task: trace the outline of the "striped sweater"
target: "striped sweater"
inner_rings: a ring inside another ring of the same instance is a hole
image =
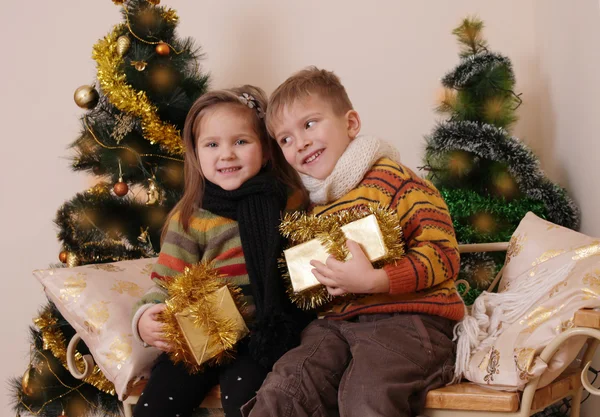
[[[251,287],[242,248],[238,225],[236,221],[217,215],[203,209],[199,209],[191,216],[189,231],[185,232],[179,220],[179,213],[175,214],[169,222],[158,259],[153,268],[151,278],[156,284],[133,306],[132,330],[135,338],[142,343],[137,327],[139,319],[145,310],[158,303],[163,303],[169,296],[160,284],[183,272],[185,268],[203,261],[214,262],[214,266],[224,277],[223,279],[241,288],[246,306],[246,319],[251,320],[255,311]],[[293,211],[303,207],[301,192],[290,192],[287,204],[286,211]]]
[[[216,215],[206,210],[200,209],[195,212],[191,218],[188,232],[184,231],[179,219],[179,213],[175,214],[169,222],[158,259],[153,268],[151,278],[156,284],[139,301],[134,308],[134,318],[133,328],[137,329],[137,322],[142,313],[153,304],[165,302],[168,295],[160,284],[183,272],[185,268],[203,261],[213,262],[216,270],[224,276],[223,280],[239,286],[242,292],[251,317],[253,309],[253,305],[249,277],[247,271],[237,221]]]
[[[390,289],[389,294],[375,294],[348,302],[335,304],[324,314],[329,319],[348,319],[360,314],[403,312],[422,313],[441,316],[454,320],[460,320],[464,313],[464,304],[457,292],[454,284],[459,268],[459,253],[452,223],[446,204],[434,186],[428,181],[420,178],[408,168],[387,158],[382,158],[376,162],[357,186],[341,198],[327,204],[310,206],[310,213],[318,215],[329,214],[369,203],[378,203],[397,211],[406,244],[406,255],[394,264],[383,267],[389,278]]]

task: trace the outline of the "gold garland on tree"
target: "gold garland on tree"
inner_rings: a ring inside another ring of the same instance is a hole
[[[42,336],[44,350],[49,350],[61,363],[68,370],[67,361],[67,345],[64,335],[57,325],[59,320],[48,310],[45,310],[38,318],[34,319],[34,323],[40,331]],[[106,378],[96,364],[91,374],[86,378],[83,381],[110,395],[115,395],[115,385]],[[77,351],[75,354],[75,362],[80,372],[84,370],[84,364],[82,355]]]
[[[162,284],[169,295],[165,309],[161,314],[161,320],[164,324],[163,333],[173,349],[168,353],[173,363],[183,363],[191,373],[196,373],[202,370],[205,365],[219,365],[231,359],[234,353],[234,347],[238,339],[239,330],[232,320],[220,318],[215,314],[212,304],[208,301],[212,293],[223,287],[227,286],[238,309],[243,316],[245,312],[243,296],[240,288],[223,281],[223,275],[216,271],[212,263],[203,262],[188,268],[168,282]],[[206,332],[211,346],[220,346],[222,351],[214,357],[201,365],[197,364],[177,321],[176,314],[187,311],[195,326],[203,328]]]
[[[403,235],[397,212],[377,204],[369,204],[361,208],[354,208],[327,215],[310,215],[302,212],[286,213],[279,227],[282,235],[288,239],[289,248],[316,238],[324,245],[328,252],[337,259],[346,259],[349,253],[345,243],[347,239],[341,227],[354,221],[359,220],[372,214],[376,217],[387,251],[386,255],[381,259],[373,263],[374,268],[380,268],[387,264],[394,263],[405,255]],[[279,263],[286,281],[288,297],[303,310],[312,310],[331,302],[333,298],[322,285],[298,293],[294,292],[284,257],[280,258]],[[361,296],[354,294],[347,294],[336,298],[351,299]]]
[[[125,74],[119,70],[124,62],[118,51],[118,39],[124,28],[123,24],[115,26],[113,31],[94,45],[92,56],[97,63],[98,72],[97,77],[103,92],[114,106],[121,111],[140,118],[144,137],[152,143],[157,143],[168,153],[174,155],[183,155],[184,149],[179,130],[173,125],[162,121],[158,115],[158,109],[150,101],[144,91],[136,91],[127,83]]]

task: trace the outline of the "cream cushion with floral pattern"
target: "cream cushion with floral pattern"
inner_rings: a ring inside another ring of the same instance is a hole
[[[85,343],[101,371],[115,386],[115,391],[121,400],[126,398],[129,390],[140,378],[148,378],[152,364],[161,352],[154,348],[145,348],[133,339],[131,327],[132,307],[153,284],[150,278],[151,269],[157,258],[123,261],[107,264],[88,265],[71,268],[62,268],[34,271],[34,275],[42,284],[48,297]]]
[[[600,240],[551,223],[529,213],[523,219],[512,236],[506,258],[502,279],[497,294],[484,292],[473,305],[469,315],[457,328],[459,335],[457,363],[457,374],[463,373],[468,380],[487,386],[510,390],[521,389],[533,377],[541,375],[540,387],[550,383],[574,360],[585,341],[585,337],[570,338],[548,364],[539,359],[539,354],[556,336],[572,326],[574,313],[580,309],[600,307]],[[471,341],[473,348],[466,348],[466,340]]]

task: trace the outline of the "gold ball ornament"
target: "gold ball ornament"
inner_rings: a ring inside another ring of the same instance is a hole
[[[116,195],[120,197],[126,196],[129,190],[127,183],[123,182],[123,178],[119,178],[119,181],[114,185],[113,190]]]
[[[170,49],[169,45],[163,42],[161,42],[156,45],[155,50],[158,55],[164,56],[168,56],[170,53]]]
[[[61,251],[59,254],[59,261],[62,263],[66,263],[67,261],[69,252],[67,251]]]
[[[519,189],[518,185],[514,179],[509,173],[505,172],[498,174],[493,182],[496,190],[498,194],[499,194],[508,200],[511,200],[517,196],[519,192]]]
[[[34,383],[34,379],[33,374],[35,373],[35,369],[30,365],[23,375],[21,382],[22,391],[25,395],[30,396],[35,393]]]
[[[74,100],[77,105],[82,108],[87,109],[93,109],[97,104],[99,100],[99,94],[97,90],[92,86],[88,85],[84,85],[77,88],[74,93]]]
[[[172,67],[168,67],[158,66],[154,66],[150,71],[150,81],[153,89],[158,92],[163,94],[167,93],[172,90],[176,86],[178,79],[177,74]]]
[[[497,229],[497,225],[496,221],[490,213],[482,212],[475,215],[472,220],[472,224],[477,231],[483,234],[489,234],[494,233]]]
[[[449,155],[448,164],[447,166],[451,175],[455,177],[462,178],[469,174],[473,166],[473,158],[471,154],[467,152],[463,151],[454,151]]]
[[[125,55],[129,49],[131,45],[131,42],[128,36],[124,35],[121,35],[117,40],[117,51],[122,58]]]

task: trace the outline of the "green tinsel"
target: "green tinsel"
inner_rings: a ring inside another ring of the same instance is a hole
[[[543,203],[529,198],[507,201],[503,198],[480,194],[468,189],[440,187],[440,191],[449,208],[459,243],[505,242],[509,240],[517,225],[527,212],[531,211],[542,218],[546,218],[546,211]],[[488,213],[497,221],[498,227],[495,233],[483,233],[474,227],[472,221],[473,216],[480,213]]]

